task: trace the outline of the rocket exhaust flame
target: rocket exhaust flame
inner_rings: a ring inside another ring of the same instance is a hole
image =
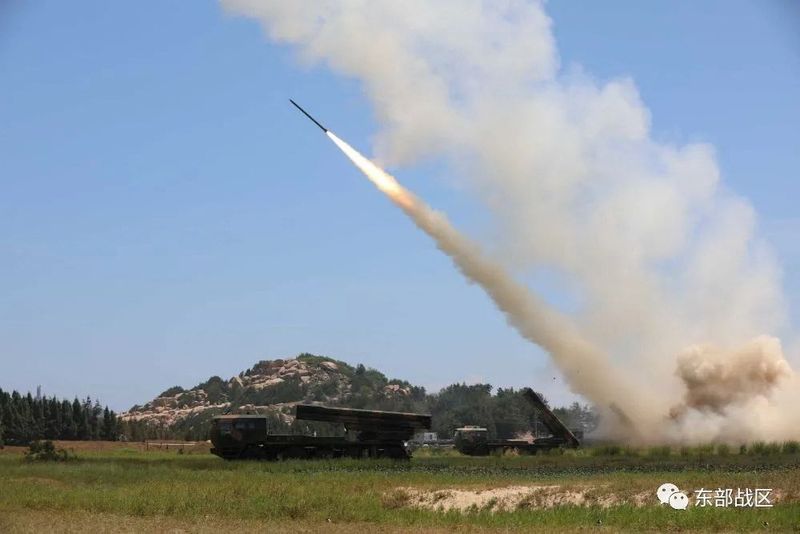
[[[379,190],[385,194],[396,204],[407,212],[414,211],[415,204],[418,204],[413,194],[400,185],[395,178],[376,165],[330,131],[326,131],[326,134],[337,146],[353,163]]]

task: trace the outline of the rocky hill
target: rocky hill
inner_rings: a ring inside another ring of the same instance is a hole
[[[289,426],[292,422],[292,407],[299,402],[321,402],[328,405],[358,408],[406,411],[425,410],[426,391],[403,380],[391,380],[378,371],[359,365],[355,367],[341,361],[309,354],[301,354],[295,358],[260,361],[251,368],[226,380],[216,376],[188,390],[178,386],[170,388],[151,401],[141,406],[137,405],[121,415],[122,421],[135,430],[144,431],[151,435],[158,430],[172,436],[202,437],[210,418],[221,413],[251,412],[272,415],[276,421]]]
[[[312,354],[302,354],[294,358],[260,361],[251,368],[226,380],[216,376],[188,390],[178,386],[172,387],[142,406],[135,406],[121,415],[122,432],[126,439],[134,440],[160,438],[206,439],[211,417],[223,413],[260,413],[268,416],[270,432],[316,432],[325,435],[342,430],[320,423],[294,423],[293,406],[300,402],[320,402],[327,405],[367,409],[430,413],[433,417],[433,429],[442,437],[451,437],[454,429],[467,424],[475,424],[488,428],[491,437],[513,437],[527,434],[537,427],[535,410],[519,391],[509,388],[499,388],[494,392],[490,384],[453,384],[432,395],[404,380],[389,379],[379,371]],[[555,413],[573,428],[588,431],[596,424],[596,417],[589,407],[575,404],[567,408],[554,408]]]

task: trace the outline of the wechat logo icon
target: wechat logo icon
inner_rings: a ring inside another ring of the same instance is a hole
[[[689,504],[689,500],[687,495],[679,490],[679,489],[675,484],[669,483],[664,483],[656,490],[656,496],[661,504],[669,504],[674,510],[686,510]]]

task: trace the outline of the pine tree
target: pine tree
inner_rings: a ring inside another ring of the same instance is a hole
[[[9,415],[8,410],[10,399],[9,395],[0,388],[0,446],[4,445],[4,441],[5,429],[7,428]]]
[[[72,416],[76,431],[74,439],[85,440],[88,433],[88,421],[82,405],[76,396],[72,404]]]
[[[90,440],[101,440],[102,422],[101,418],[103,414],[103,410],[98,400],[95,400],[94,404],[90,408],[90,414],[89,418],[90,422]]]
[[[109,441],[114,441],[117,439],[116,434],[116,415],[106,407],[103,411],[102,422],[102,428],[101,432],[102,439]]]
[[[61,435],[61,439],[68,440],[72,440],[77,439],[77,426],[74,413],[74,404],[65,399],[61,403],[62,428]]]
[[[59,439],[62,433],[62,420],[63,422],[61,407],[56,397],[55,396],[49,399],[45,399],[47,406],[47,418],[45,426],[45,438],[50,440]]]
[[[44,404],[38,394],[36,398],[32,398],[29,393],[28,398],[30,398],[32,403],[31,416],[31,426],[29,434],[31,440],[38,440],[44,438],[45,428],[45,419]]]

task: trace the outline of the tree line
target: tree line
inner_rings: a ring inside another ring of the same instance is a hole
[[[43,396],[39,393],[34,397],[29,391],[25,396],[16,391],[8,392],[0,389],[0,444],[17,445],[25,445],[36,440],[103,440],[114,441],[118,440],[121,432],[121,424],[115,412],[88,397],[81,402],[77,397],[72,401]]]
[[[442,438],[451,438],[456,428],[466,425],[476,425],[486,428],[491,438],[513,438],[529,434],[533,436],[544,435],[549,433],[541,422],[538,412],[526,398],[521,390],[512,388],[499,388],[493,393],[493,387],[488,384],[452,384],[435,394],[427,395],[425,401],[425,408],[432,414],[433,430]],[[582,405],[576,402],[570,406],[552,408],[543,395],[539,394],[544,402],[569,429],[588,433],[597,426],[597,413],[589,405]]]
[[[487,428],[490,438],[509,438],[549,434],[538,413],[520,390],[512,388],[494,388],[488,384],[453,384],[434,394],[429,394],[421,387],[409,387],[409,394],[388,396],[380,393],[388,382],[378,371],[362,370],[360,365],[352,378],[352,395],[333,403],[317,396],[318,390],[291,390],[283,402],[311,401],[320,400],[328,404],[351,408],[428,413],[432,415],[432,429],[441,438],[452,438],[455,429],[467,425],[476,425]],[[141,441],[147,439],[181,439],[192,441],[207,439],[212,417],[221,414],[222,410],[212,408],[182,419],[171,425],[151,420],[128,420],[123,423],[122,433],[129,441]],[[308,421],[288,421],[273,412],[266,412],[269,432],[275,434],[314,434],[318,436],[341,435],[341,425]],[[552,408],[553,412],[573,431],[590,432],[597,424],[597,414],[590,406],[574,403],[570,406]],[[253,393],[263,396],[252,399],[245,397],[251,403],[262,406],[274,403],[275,387]],[[292,409],[283,409],[285,414],[294,414]],[[286,388],[300,388],[295,384],[289,383]],[[234,406],[247,404],[238,399]],[[319,385],[327,389],[328,383]]]
[[[387,397],[379,393],[389,381],[379,372],[358,365],[352,377],[352,396],[339,404],[347,407],[399,411],[412,411],[432,413],[433,429],[443,438],[451,437],[455,429],[466,424],[478,425],[487,428],[491,437],[509,438],[530,432],[534,435],[545,430],[538,422],[538,414],[518,390],[511,388],[498,388],[495,392],[489,384],[454,384],[430,395],[422,388],[398,381],[409,389],[410,395]],[[9,393],[0,389],[0,444],[23,445],[39,439],[68,440],[118,440],[173,439],[200,440],[207,439],[211,418],[218,412],[210,410],[172,426],[155,425],[148,421],[120,420],[115,412],[88,397],[82,401],[77,398],[71,401],[31,394],[22,395],[16,391]],[[597,416],[590,407],[575,403],[568,407],[553,408],[554,412],[569,428],[590,431],[597,423]],[[337,430],[330,425],[301,422],[288,424],[274,414],[270,414],[270,432],[304,433],[313,431],[320,435],[330,435]],[[321,400],[326,396],[321,392],[290,391],[291,400],[303,399],[303,393],[310,394],[308,400]],[[265,404],[274,399],[257,399]]]

